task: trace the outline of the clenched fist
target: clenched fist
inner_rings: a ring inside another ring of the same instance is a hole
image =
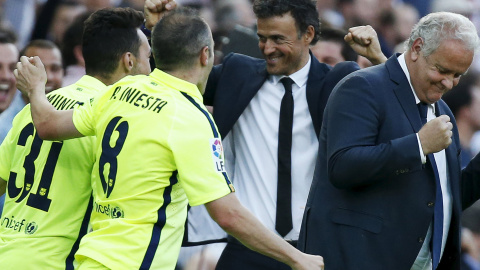
[[[450,121],[450,117],[446,115],[442,115],[428,122],[422,127],[418,133],[424,154],[427,155],[433,153],[435,153],[447,148],[452,142],[452,130],[453,126]]]

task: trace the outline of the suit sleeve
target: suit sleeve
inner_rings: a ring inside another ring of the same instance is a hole
[[[330,181],[338,188],[354,188],[376,184],[382,181],[386,181],[400,169],[407,168],[421,169],[421,163],[417,139],[413,129],[411,134],[405,131],[405,136],[382,142],[378,141],[379,133],[383,126],[385,121],[395,121],[395,119],[385,119],[385,106],[388,106],[388,102],[396,102],[382,100],[383,95],[378,91],[387,91],[376,84],[372,84],[363,76],[356,75],[348,77],[339,83],[333,92],[325,113],[327,114],[325,118],[326,123],[328,172]]]
[[[217,83],[222,69],[222,65],[220,64],[221,65],[214,66],[212,70],[209,75],[209,76],[203,97],[203,101],[205,105],[212,106],[213,106],[215,94],[216,93]]]
[[[462,179],[461,183],[462,203],[462,209],[465,209],[470,206],[477,201],[480,197],[480,154],[477,154],[462,171],[461,179]]]
[[[325,86],[329,88],[333,89],[339,81],[351,73],[352,73],[360,69],[360,68],[357,63],[350,61],[344,61],[346,62],[341,62],[335,65],[327,74]]]
[[[213,67],[211,72],[210,72],[206,87],[205,92],[203,96],[204,101],[203,99],[204,104],[210,106],[214,106],[216,92],[218,83],[220,79],[225,64],[228,60],[234,56],[234,53],[229,53],[223,60],[222,64],[217,65]]]

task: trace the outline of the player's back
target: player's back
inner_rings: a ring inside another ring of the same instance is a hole
[[[97,134],[97,156],[92,175],[93,190],[95,199],[92,214],[92,231],[83,239],[76,257],[81,261],[88,257],[112,269],[146,269],[150,267],[157,269],[173,269],[179,252],[186,215],[186,208],[188,201],[193,205],[207,202],[228,194],[230,190],[227,182],[221,171],[216,170],[212,150],[212,140],[219,141],[215,126],[201,103],[202,98],[197,86],[156,70],[149,76],[126,77],[101,94],[93,102],[74,111],[74,123],[78,130],[85,135]]]
[[[0,178],[7,180],[6,199],[0,225],[0,269],[73,269],[73,256],[78,247],[79,238],[86,233],[91,209],[91,173],[95,157],[94,152],[95,137],[87,137],[63,141],[43,141],[38,136],[31,119],[30,106],[26,105],[14,120],[12,129],[0,147]],[[60,110],[72,109],[78,102],[85,102],[99,91],[104,89],[105,85],[93,77],[84,76],[76,83],[48,94],[49,102]]]

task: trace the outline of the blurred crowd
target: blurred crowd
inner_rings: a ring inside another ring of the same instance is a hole
[[[430,12],[448,11],[462,14],[470,18],[478,28],[480,24],[480,0],[474,0],[358,0],[323,0],[316,3],[320,15],[324,40],[312,48],[317,58],[323,62],[333,65],[338,62],[346,60],[357,61],[357,56],[342,44],[342,36],[348,28],[363,25],[371,25],[377,32],[384,54],[389,58],[393,53],[405,51],[403,44],[415,23],[423,16]],[[52,41],[61,49],[65,71],[65,77],[62,85],[67,85],[75,81],[81,73],[81,68],[76,69],[71,66],[82,66],[82,60],[78,48],[80,42],[81,24],[92,12],[105,7],[131,7],[142,11],[144,0],[0,0],[0,27],[14,31],[17,36],[16,46],[20,52],[31,40],[44,39]],[[263,57],[258,49],[255,18],[251,6],[251,0],[178,0],[178,4],[196,8],[209,24],[214,35],[216,50],[216,63],[221,63],[222,57],[232,51],[260,58]],[[369,66],[368,60],[360,57],[358,61],[361,67]],[[477,60],[472,67],[476,73],[480,68],[480,61]],[[474,145],[476,151],[480,150],[480,145]]]
[[[107,7],[131,7],[138,10],[143,10],[144,0],[0,0],[0,39],[14,40],[15,48],[2,48],[11,42],[0,42],[0,144],[10,127],[13,117],[29,101],[16,90],[13,70],[20,55],[38,55],[46,66],[48,78],[47,91],[55,90],[63,86],[72,84],[85,74],[85,69],[81,49],[81,34],[83,30],[83,23],[92,12]],[[366,58],[360,57],[342,40],[349,28],[361,25],[371,25],[376,31],[384,54],[389,57],[395,53],[404,51],[404,41],[408,38],[412,28],[419,18],[431,12],[440,11],[448,11],[466,15],[480,30],[480,0],[318,0],[317,4],[322,24],[322,39],[310,49],[319,61],[333,66],[341,61],[356,61],[363,68],[371,65]],[[261,58],[256,31],[256,21],[250,0],[177,0],[178,4],[196,8],[209,24],[214,35],[215,47],[215,63],[219,64],[228,53],[235,52]],[[477,56],[469,72],[454,89],[445,95],[444,99],[455,115],[460,135],[464,164],[480,151],[480,70],[480,58]],[[480,270],[480,204],[478,203],[466,211],[462,220],[464,226],[463,243],[465,269]],[[201,247],[201,252],[197,254],[185,269],[194,269],[215,259],[210,250]],[[211,265],[201,269],[213,269]]]

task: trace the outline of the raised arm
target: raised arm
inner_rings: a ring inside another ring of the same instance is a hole
[[[145,27],[150,30],[152,30],[153,26],[162,18],[166,11],[168,11],[176,8],[176,2],[173,0],[146,0],[144,6]]]
[[[371,26],[367,25],[368,26],[361,26],[353,27],[349,29],[347,34],[344,39],[351,47],[355,51],[360,55],[366,57],[371,63],[375,65],[386,62],[387,59],[385,55],[382,53],[379,41],[375,30]]]
[[[287,264],[294,269],[298,270],[302,269],[307,270],[323,269],[324,264],[322,257],[303,253],[296,249],[288,243],[265,227],[245,208],[241,204],[233,192],[223,197],[214,201],[210,202],[205,205],[211,217],[228,233],[237,239],[249,248],[265,255]]]
[[[49,103],[45,95],[46,72],[43,64],[38,56],[31,58],[27,58],[26,56],[22,56],[17,64],[17,69],[13,71],[17,81],[17,88],[30,98],[32,118],[39,137],[46,140],[62,140],[84,136],[75,128],[72,120],[73,110],[59,111]]]

